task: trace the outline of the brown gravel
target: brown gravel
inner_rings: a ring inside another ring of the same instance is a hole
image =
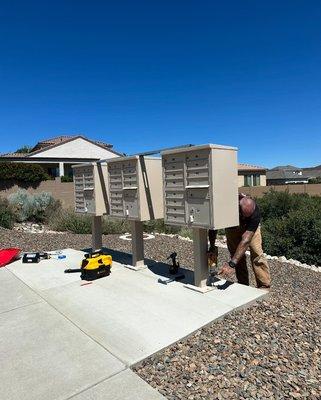
[[[231,313],[221,321],[215,322],[184,340],[173,345],[160,353],[145,360],[134,369],[140,376],[169,399],[197,400],[202,399],[321,399],[321,273],[287,264],[270,261],[273,282],[270,298],[249,308]],[[0,230],[0,247],[20,247],[23,251],[50,250],[71,247],[79,249],[89,247],[91,240],[90,235],[59,234],[31,234],[4,230]],[[159,236],[145,242],[145,251],[148,258],[164,262],[171,251],[177,251],[181,264],[187,267],[192,265],[192,244],[175,238]],[[104,236],[104,245],[112,249],[130,252],[130,243],[119,239],[117,235]],[[227,251],[220,248],[219,255],[220,261],[227,258]]]

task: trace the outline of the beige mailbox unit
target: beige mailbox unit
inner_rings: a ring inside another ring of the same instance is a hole
[[[207,144],[208,145],[192,146],[185,148],[162,151],[164,202],[164,218],[166,224],[186,226],[193,228],[194,256],[194,282],[196,286],[205,288],[208,275],[207,255],[206,254],[208,229],[220,229],[239,225],[238,192],[237,154],[237,148],[217,145]]]
[[[93,163],[83,164],[73,166],[75,198],[75,212],[96,216],[101,216],[107,212],[107,206],[108,202],[107,198],[106,183],[107,178],[106,167],[104,168],[102,164]]]
[[[238,205],[237,201],[238,195],[237,152],[237,148],[209,144],[200,146],[193,146],[176,150],[170,150],[162,152],[163,168],[164,207],[165,223],[173,225],[182,225],[192,227],[219,229],[238,225]]]
[[[143,229],[143,221],[163,218],[163,199],[162,176],[162,162],[160,158],[142,156],[134,156],[115,158],[107,162],[108,176],[109,215],[112,217],[130,220],[131,224],[132,242],[132,263],[134,268],[144,268],[144,260]]]
[[[102,215],[106,214],[108,207],[108,201],[106,185],[107,181],[107,171],[105,163],[90,163],[86,164],[82,164],[73,166],[75,199],[75,212],[86,214],[92,216],[92,246],[93,250],[100,249],[102,246],[102,223],[101,219]]]
[[[146,221],[161,218],[163,218],[162,172],[162,166],[161,159],[157,158],[138,156],[123,157],[117,158],[107,162],[108,174],[108,190],[110,207],[109,208],[109,215],[113,217],[139,221]]]

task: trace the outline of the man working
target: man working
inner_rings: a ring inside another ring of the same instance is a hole
[[[245,251],[249,248],[250,250],[251,261],[258,288],[269,288],[271,283],[269,267],[267,261],[263,255],[261,231],[259,226],[261,218],[259,207],[254,200],[240,193],[239,198],[240,226],[226,229],[227,245],[231,256],[231,261],[224,263],[218,274],[227,278],[233,275],[235,271],[238,282],[245,285],[249,285],[249,276],[246,261]],[[216,231],[209,230],[210,251],[215,248]]]

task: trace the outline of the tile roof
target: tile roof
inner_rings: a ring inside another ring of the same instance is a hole
[[[27,157],[29,153],[20,153],[13,152],[9,153],[1,154],[0,157],[14,157],[18,158],[21,157],[19,158]]]
[[[248,164],[240,163],[238,165],[238,170],[241,171],[251,171],[255,170],[266,171],[266,169],[265,167]]]
[[[82,138],[88,140],[84,135],[78,134],[80,135],[63,135],[47,139],[40,141],[33,147],[32,152],[35,151],[46,148],[46,147],[61,144],[75,138]],[[90,140],[94,143],[100,146],[108,149],[113,147],[112,145],[104,142],[92,140]]]

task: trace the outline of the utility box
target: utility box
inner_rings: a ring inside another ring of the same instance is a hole
[[[87,163],[73,166],[75,200],[75,212],[82,213],[94,216],[101,216],[107,213],[108,205],[108,200],[106,187],[107,177],[106,162],[105,164],[97,163]]]
[[[237,148],[217,145],[208,144],[185,148],[162,151],[164,202],[164,219],[166,224],[211,229],[220,229],[239,225],[238,192]]]
[[[163,201],[162,178],[162,163],[160,158],[147,157],[143,156],[131,156],[115,158],[107,162],[108,178],[109,215],[116,218],[127,219],[135,221],[146,221],[161,218],[163,218]]]

